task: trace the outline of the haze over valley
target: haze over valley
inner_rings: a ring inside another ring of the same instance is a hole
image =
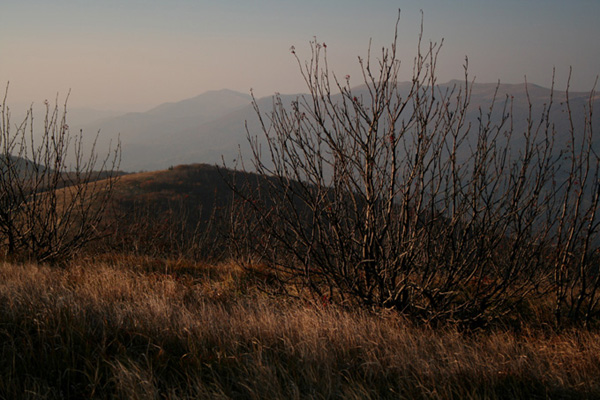
[[[251,154],[247,138],[246,123],[251,136],[263,137],[249,94],[224,89],[206,92],[195,97],[172,103],[164,103],[145,112],[130,113],[83,123],[70,123],[71,129],[81,129],[88,135],[100,131],[99,149],[106,148],[110,140],[114,142],[120,137],[122,148],[121,169],[129,172],[164,169],[178,164],[203,163],[221,165],[224,160],[231,167],[240,154],[250,165]],[[472,88],[469,122],[475,127],[477,123],[478,109],[487,110],[496,94],[496,111],[494,118],[498,119],[502,104],[508,96],[514,95],[512,112],[515,132],[518,140],[519,133],[526,131],[529,108],[527,95],[534,106],[532,116],[538,119],[544,105],[550,102],[551,89],[535,85],[526,84],[501,84],[496,93],[497,83],[475,83]],[[552,118],[556,125],[558,147],[564,146],[569,127],[564,106],[565,92],[555,91]],[[588,92],[570,92],[572,112],[580,116],[590,99]],[[266,115],[272,110],[273,96],[256,99],[262,113]],[[443,91],[455,85],[459,87],[465,83],[458,80],[439,85],[438,90]],[[283,103],[288,105],[302,95],[281,95]],[[365,87],[357,87],[352,90],[358,96],[366,96]],[[409,82],[398,85],[408,89]],[[600,116],[596,113],[594,123],[598,123]],[[584,118],[575,118],[576,123],[582,122]],[[597,95],[593,103],[599,107]],[[583,126],[575,126],[579,131]]]

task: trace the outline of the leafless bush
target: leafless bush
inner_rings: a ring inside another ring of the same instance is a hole
[[[94,142],[89,153],[84,150],[83,133],[72,134],[67,123],[67,106],[60,112],[57,104],[53,107],[46,101],[46,112],[42,131],[34,128],[33,109],[29,109],[24,120],[13,126],[11,120],[11,115],[7,102],[7,89],[1,108],[0,145],[0,246],[7,257],[20,257],[51,262],[66,259],[88,242],[97,238],[100,234],[97,228],[112,192],[113,185],[117,179],[120,156],[120,144],[103,159],[99,159]]]
[[[311,41],[311,58],[303,63],[292,49],[309,93],[287,104],[277,95],[271,112],[263,115],[255,99],[254,106],[262,128],[264,143],[250,135],[255,170],[266,179],[252,191],[236,190],[256,224],[252,249],[281,277],[310,288],[317,296],[326,296],[345,303],[389,307],[426,321],[455,320],[477,325],[513,310],[526,296],[555,292],[557,322],[566,314],[573,320],[591,321],[598,313],[598,157],[592,146],[592,90],[582,131],[577,131],[567,92],[566,103],[570,146],[565,150],[556,144],[557,131],[551,117],[555,92],[538,116],[530,100],[526,128],[518,131],[514,129],[513,98],[496,95],[489,109],[471,107],[472,82],[468,78],[466,62],[464,83],[445,88],[436,83],[436,65],[441,44],[423,44],[420,33],[411,82],[404,84],[398,80],[401,65],[397,51],[398,21],[394,41],[375,59],[370,55],[359,59],[364,86],[350,87],[350,77],[340,79],[328,69],[326,45]],[[476,123],[470,123],[470,113],[476,111]]]

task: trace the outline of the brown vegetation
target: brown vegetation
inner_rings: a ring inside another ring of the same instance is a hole
[[[104,221],[106,236],[100,243],[95,243],[87,250],[106,252],[114,251],[138,255],[167,258],[184,258],[199,261],[220,261],[230,257],[229,248],[226,242],[230,232],[230,209],[233,195],[223,176],[231,176],[231,171],[204,164],[175,166],[163,171],[146,172],[124,176],[115,185],[111,205],[105,214]]]
[[[76,261],[63,270],[37,265],[0,264],[0,331],[2,346],[0,392],[2,398],[288,398],[592,398],[600,396],[600,335],[587,331],[524,330],[519,334],[504,329],[463,335],[453,328],[433,329],[415,326],[393,313],[371,313],[360,310],[344,310],[323,300],[319,302],[268,297],[249,284],[246,273],[233,265],[171,264],[169,274],[160,273],[149,259],[111,256],[102,261]]]

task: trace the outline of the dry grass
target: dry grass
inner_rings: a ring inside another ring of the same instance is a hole
[[[600,334],[588,331],[554,332],[528,329],[519,334],[498,330],[466,335],[450,328],[432,330],[412,325],[396,316],[343,310],[330,305],[270,297],[248,287],[249,276],[232,265],[209,266],[135,258],[108,257],[100,262],[81,261],[63,269],[32,265],[0,264],[0,398],[257,398],[432,398],[436,399],[495,398],[600,398]]]

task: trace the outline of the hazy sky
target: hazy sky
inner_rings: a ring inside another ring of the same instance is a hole
[[[573,67],[572,89],[590,89],[600,70],[600,0],[431,0],[414,1],[370,0],[101,0],[2,0],[0,7],[0,84],[10,81],[9,99],[12,104],[39,103],[71,90],[70,105],[124,111],[144,110],[161,103],[195,96],[208,90],[227,88],[248,93],[251,87],[259,97],[276,93],[304,92],[304,86],[289,49],[293,44],[301,58],[309,55],[308,43],[314,36],[327,44],[330,64],[339,76],[351,74],[351,84],[359,84],[356,57],[365,54],[370,37],[376,50],[391,42],[398,8],[402,8],[400,46],[406,79],[410,78],[411,64],[419,31],[420,9],[424,10],[425,40],[444,41],[438,68],[439,82],[461,77],[464,57],[469,56],[470,73],[480,82],[500,81],[508,83],[522,82],[525,75],[531,83],[550,86],[553,66],[556,70],[558,87],[564,87],[569,67]]]

